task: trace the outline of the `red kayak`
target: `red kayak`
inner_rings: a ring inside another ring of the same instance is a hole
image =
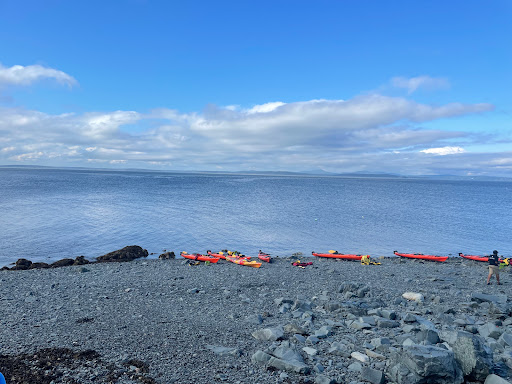
[[[467,255],[462,254],[464,253],[459,253],[459,256],[466,259],[483,262],[488,262],[488,256]],[[500,263],[504,261],[501,258],[499,259]]]
[[[312,255],[317,257],[332,258],[348,260],[361,260],[363,256],[363,255],[350,254],[330,253],[318,253],[312,252]]]
[[[264,253],[260,251],[259,250],[258,257],[259,259],[266,262],[270,262],[271,258],[272,257],[268,254]]]
[[[468,255],[464,255],[463,253],[459,253],[459,256],[466,259],[478,261],[484,262],[488,262],[488,257],[486,256]]]
[[[189,254],[186,252],[182,251],[180,254],[182,257],[187,259],[199,261],[208,261],[211,263],[217,263],[219,259],[218,257],[213,257],[200,254],[199,253]]]
[[[426,260],[430,261],[434,261],[443,262],[447,260],[448,256],[425,255],[423,254],[414,254],[400,253],[394,250],[394,254],[401,257],[409,258]]]

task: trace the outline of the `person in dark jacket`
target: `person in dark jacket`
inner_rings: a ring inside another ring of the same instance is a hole
[[[492,255],[490,255],[488,259],[489,267],[489,274],[487,280],[487,285],[491,284],[490,283],[491,276],[494,274],[496,275],[497,284],[500,285],[499,270],[499,263],[498,251],[494,250]]]

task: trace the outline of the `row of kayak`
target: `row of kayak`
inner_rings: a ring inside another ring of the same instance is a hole
[[[257,268],[261,267],[262,263],[254,260],[251,260],[251,256],[246,256],[240,255],[233,253],[223,253],[225,252],[214,253],[208,250],[206,255],[198,253],[190,254],[184,251],[179,254],[183,257],[190,260],[208,262],[213,263],[217,263],[221,259],[240,265],[252,267]],[[270,262],[271,256],[268,254],[260,252],[258,255],[258,257],[261,261]]]
[[[223,252],[213,253],[209,250],[207,252],[209,256],[224,259],[228,259],[226,258],[230,256],[232,257],[246,259],[250,260],[252,256],[237,255],[239,254],[233,253],[228,251],[227,253]],[[260,250],[257,257],[261,260],[265,262],[270,262],[271,258],[270,254],[265,253]]]
[[[330,251],[330,253],[320,253],[312,252],[312,255],[318,257],[331,258],[349,260],[359,260],[368,255],[350,254],[342,254],[335,251]],[[394,250],[394,255],[407,258],[419,259],[433,261],[443,262],[447,260],[449,256],[441,256],[420,254],[400,253]]]
[[[238,264],[257,268],[261,267],[262,263],[258,261],[251,260],[251,256],[245,256],[230,252],[222,252],[214,253],[208,250],[207,255],[196,253],[190,254],[186,252],[181,252],[181,256],[187,259],[212,263],[216,263],[221,259],[229,261]],[[312,256],[323,258],[329,258],[347,260],[355,260],[360,261],[363,257],[369,255],[351,254],[345,254],[334,251],[329,251],[329,253],[320,253],[312,252]],[[448,258],[448,256],[429,255],[416,253],[415,254],[407,253],[401,253],[397,251],[394,251],[394,255],[405,258],[417,259],[430,261],[445,262]],[[460,252],[459,256],[466,259],[483,262],[488,262],[488,256],[466,255]],[[260,251],[257,256],[259,260],[266,262],[270,262],[272,257],[268,254]]]
[[[396,256],[407,258],[418,259],[431,261],[444,262],[448,259],[448,256],[444,256],[432,255],[421,254],[401,253],[397,251],[393,251]],[[348,254],[342,254],[335,251],[331,251],[328,253],[320,253],[312,252],[312,255],[318,257],[331,258],[349,260],[361,260],[364,255]],[[488,256],[464,255],[463,253],[459,253],[459,256],[466,259],[484,262],[488,262]]]

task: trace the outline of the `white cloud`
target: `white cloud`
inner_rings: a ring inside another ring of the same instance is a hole
[[[20,85],[27,86],[44,79],[54,79],[59,83],[71,86],[76,85],[77,81],[71,76],[63,72],[58,70],[37,65],[31,65],[27,66],[15,65],[11,67],[6,67],[0,64],[0,87],[3,85]]]
[[[281,106],[285,105],[285,103],[281,102],[271,102],[269,103],[264,104],[260,105],[257,105],[248,110],[247,111],[248,114],[261,113],[266,113],[274,111],[276,109]]]
[[[189,116],[188,122],[193,133],[217,141],[228,147],[237,147],[247,151],[252,151],[264,148],[285,148],[290,146],[318,144],[343,146],[348,135],[353,135],[370,130],[377,134],[385,132],[385,128],[402,121],[421,122],[492,110],[493,106],[489,104],[448,104],[440,107],[421,104],[402,98],[396,98],[377,95],[359,96],[348,101],[338,100],[316,100],[278,105],[271,113],[247,113],[243,111],[230,111],[228,116],[223,110],[217,113],[210,108],[208,115],[196,116]]]
[[[33,152],[29,153],[19,154],[20,155],[10,157],[9,159],[13,160],[18,161],[32,160],[39,159],[44,156],[44,152]]]
[[[0,108],[0,138],[9,138],[2,146],[10,151],[0,151],[0,164],[20,162],[51,165],[80,165],[95,164],[136,167],[171,167],[184,170],[240,170],[249,169],[298,171],[319,168],[334,172],[366,170],[405,173],[431,173],[447,167],[457,168],[452,164],[437,160],[443,156],[425,156],[425,148],[437,149],[446,147],[446,141],[455,142],[468,138],[468,133],[421,128],[418,123],[493,110],[491,104],[463,104],[455,103],[437,106],[418,103],[404,98],[388,97],[374,94],[356,97],[348,100],[313,100],[293,103],[275,102],[263,104],[246,109],[209,106],[201,113],[183,113],[169,109],[158,109],[145,114],[134,111],[116,111],[105,113],[66,114],[54,115],[17,108]],[[462,152],[466,162],[471,157],[473,170],[494,167],[490,163],[494,158],[481,159]]]
[[[419,76],[417,77],[408,78],[404,77],[394,77],[391,81],[392,86],[399,88],[403,88],[407,90],[409,95],[420,88],[431,89],[445,89],[450,87],[448,80],[444,78],[435,78],[428,76]]]
[[[446,146],[447,147],[433,148],[422,150],[420,152],[428,154],[441,155],[441,156],[448,155],[464,153],[465,151],[464,149],[460,147]]]
[[[512,169],[512,155],[509,154],[508,156],[504,157],[500,157],[493,159],[488,162],[489,165],[493,165],[501,167],[508,167]]]
[[[116,111],[109,113],[87,113],[81,120],[83,125],[82,126],[83,134],[92,138],[101,139],[118,133],[120,126],[135,123],[142,117],[139,113],[132,111]]]

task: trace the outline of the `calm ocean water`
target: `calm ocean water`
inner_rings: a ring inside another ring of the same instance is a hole
[[[402,179],[182,174],[145,172],[45,169],[22,169],[0,168],[0,267],[23,257],[35,261],[49,261],[82,255],[93,258],[127,245],[139,245],[158,255],[164,249],[175,251],[202,252],[227,248],[253,255],[260,249],[273,254],[285,256],[295,252],[311,253],[335,249],[341,252],[393,256],[393,250],[455,256],[460,252],[471,254],[489,254],[495,249],[505,256],[512,257],[512,182],[448,181]]]

